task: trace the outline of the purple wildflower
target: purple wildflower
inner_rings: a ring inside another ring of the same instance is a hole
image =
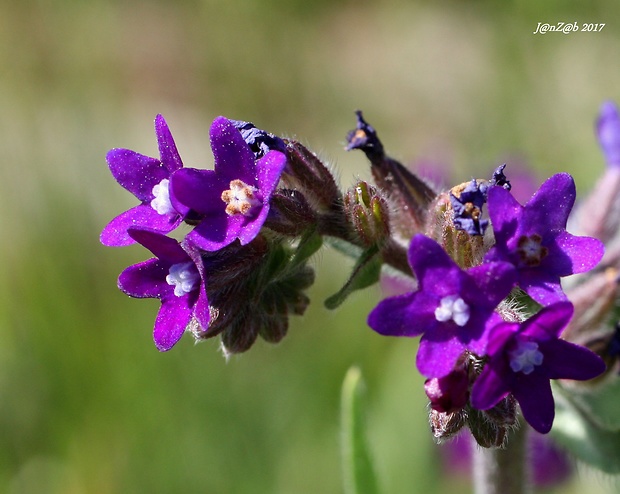
[[[255,127],[253,123],[249,122],[234,120],[229,121],[239,130],[243,138],[253,151],[256,159],[261,158],[273,149],[281,152],[285,152],[286,148],[285,142],[277,136]]]
[[[573,316],[573,306],[568,302],[558,302],[543,309],[535,315],[522,323],[501,323],[495,327],[487,349],[489,359],[473,386],[471,396],[472,407],[482,410],[490,409],[510,393],[519,402],[524,418],[534,429],[543,434],[550,431],[554,417],[554,402],[549,379],[589,380],[599,375],[605,370],[605,365],[600,357],[588,349],[558,338]]]
[[[606,101],[601,107],[596,126],[596,131],[599,143],[603,151],[608,166],[613,167],[620,167],[620,114],[618,108],[615,103],[611,101]]]
[[[481,218],[482,214],[482,208],[486,200],[486,193],[489,186],[480,187],[476,180],[472,179],[466,186],[453,188],[450,193],[450,200],[453,211],[453,222],[456,229],[464,231],[471,235],[483,235],[488,224],[488,220]]]
[[[417,357],[417,366],[421,373],[428,377],[442,377],[450,373],[460,355],[467,349],[479,355],[485,354],[487,340],[487,329],[501,320],[494,310],[500,301],[510,292],[515,282],[514,268],[508,263],[488,263],[463,271],[435,241],[419,233],[412,239],[408,253],[408,260],[418,280],[418,291],[385,299],[368,316],[368,325],[380,334],[394,336],[422,336]]]
[[[127,295],[138,298],[157,298],[161,300],[161,306],[155,322],[154,331],[154,341],[159,351],[168,351],[177,343],[190,323],[194,320],[205,330],[209,327],[209,309],[205,285],[205,270],[199,253],[187,243],[181,245],[175,240],[152,230],[130,228],[127,233],[135,240],[151,251],[156,257],[126,268],[119,277],[118,286]]]
[[[575,200],[575,186],[572,177],[564,172],[552,176],[542,184],[540,188],[524,206],[518,203],[507,190],[500,187],[492,187],[488,193],[488,206],[496,242],[485,258],[488,261],[507,261],[516,266],[518,273],[518,283],[533,299],[544,305],[567,299],[560,285],[560,277],[591,270],[601,259],[604,252],[604,246],[598,239],[574,236],[566,231],[567,220]]]
[[[133,194],[140,200],[141,204],[117,216],[105,227],[100,236],[100,241],[107,246],[126,246],[135,242],[128,233],[129,227],[144,227],[164,233],[170,232],[180,224],[188,210],[170,198],[169,181],[172,173],[184,167],[172,136],[163,116],[157,115],[155,122],[155,129],[161,159],[152,158],[127,149],[113,149],[108,152],[106,157],[111,173],[121,186]]]
[[[175,198],[183,204],[200,215],[202,219],[193,231],[187,237],[199,247],[208,251],[216,251],[239,239],[243,246],[256,237],[267,217],[270,206],[269,201],[277,185],[286,162],[286,156],[278,151],[270,151],[262,158],[255,162],[253,151],[230,120],[219,116],[213,123],[210,130],[211,144],[215,160],[214,170],[201,170],[185,168],[175,173],[171,181],[171,185]]]

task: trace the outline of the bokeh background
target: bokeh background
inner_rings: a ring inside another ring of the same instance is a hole
[[[316,257],[317,282],[310,292],[313,302],[304,318],[293,319],[289,336],[277,347],[260,342],[248,353],[225,362],[215,341],[195,346],[188,337],[167,354],[157,353],[150,337],[158,301],[129,299],[116,289],[116,276],[126,266],[148,257],[142,248],[108,249],[98,243],[99,232],[109,219],[135,204],[135,199],[114,182],[103,158],[110,147],[124,147],[157,156],[152,119],[161,112],[169,123],[186,166],[211,167],[208,126],[217,115],[248,120],[272,132],[301,140],[333,165],[343,186],[369,174],[362,154],[343,151],[345,133],[355,126],[353,110],[362,109],[394,156],[413,166],[424,166],[453,184],[489,174],[497,164],[528,165],[539,182],[557,170],[574,173],[580,192],[588,191],[604,165],[593,134],[593,121],[603,99],[620,99],[620,3],[612,1],[524,0],[503,1],[293,0],[58,1],[6,0],[0,3],[0,208],[2,212],[0,292],[0,492],[15,493],[334,493],[341,492],[338,421],[340,384],[349,366],[359,365],[367,381],[368,429],[384,493],[466,492],[467,479],[448,475],[428,431],[422,380],[413,367],[416,342],[378,337],[365,324],[366,315],[381,295],[377,288],[354,295],[339,311],[327,312],[321,302],[345,281],[347,261],[328,249]],[[615,492],[615,480],[580,469],[577,478],[552,492]],[[539,22],[606,23],[602,32],[532,34]]]

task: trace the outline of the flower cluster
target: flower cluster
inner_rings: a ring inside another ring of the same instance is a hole
[[[158,115],[154,124],[161,158],[153,158],[125,149],[113,149],[106,155],[110,170],[119,184],[136,196],[140,204],[113,219],[101,232],[101,243],[110,246],[124,246],[137,242],[151,251],[156,257],[125,269],[119,278],[119,288],[129,296],[160,298],[161,307],[154,326],[154,342],[160,351],[167,351],[175,345],[187,329],[199,340],[221,334],[225,352],[239,352],[249,348],[259,334],[269,341],[277,341],[287,332],[287,313],[302,314],[308,302],[303,292],[313,281],[313,273],[305,264],[305,259],[288,250],[263,228],[271,213],[271,202],[287,162],[283,142],[262,134],[249,123],[231,121],[223,117],[216,118],[210,129],[210,139],[214,157],[214,170],[184,168],[170,131],[163,117]],[[180,242],[166,235],[182,223],[190,224],[193,228]]]
[[[618,331],[592,335],[606,325],[617,296],[620,261],[618,223],[599,213],[602,207],[620,209],[620,117],[614,104],[605,104],[596,129],[609,166],[604,178],[575,214],[571,214],[577,196],[573,177],[563,172],[548,178],[524,205],[514,198],[502,164],[488,180],[473,179],[444,191],[439,191],[386,154],[375,129],[357,112],[357,127],[347,135],[347,150],[362,150],[370,162],[374,185],[361,181],[342,192],[328,166],[298,141],[282,139],[247,122],[216,118],[209,134],[214,158],[213,169],[184,168],[166,121],[160,115],[154,121],[160,156],[154,159],[126,149],[113,149],[106,157],[114,178],[141,202],[111,221],[101,233],[101,242],[111,247],[140,243],[156,256],[126,269],[119,277],[118,287],[129,296],[159,298],[162,304],[154,326],[154,342],[160,351],[170,350],[188,330],[197,341],[220,335],[225,354],[246,351],[258,337],[277,343],[287,332],[289,314],[302,315],[310,301],[304,291],[315,281],[308,260],[326,241],[356,259],[351,273],[340,290],[325,301],[327,308],[338,307],[352,292],[377,282],[383,265],[413,280],[414,290],[382,300],[368,316],[368,325],[381,335],[421,337],[416,361],[419,371],[427,378],[425,389],[431,404],[431,426],[436,439],[453,436],[466,424],[481,446],[502,446],[508,430],[517,423],[517,403],[526,421],[541,434],[550,431],[555,416],[550,380],[588,380],[599,376],[618,359]],[[180,240],[168,235],[183,223],[191,228]]]

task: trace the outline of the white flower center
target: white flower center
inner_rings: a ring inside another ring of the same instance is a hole
[[[256,196],[257,188],[249,185],[238,179],[237,179],[230,182],[230,189],[223,191],[221,197],[222,201],[226,203],[226,213],[231,216],[239,214],[243,214],[245,216],[249,216],[253,208],[262,204],[259,198]]]
[[[451,320],[460,327],[463,327],[468,321],[470,317],[470,312],[469,307],[462,298],[457,295],[451,295],[442,298],[439,305],[435,310],[435,316],[437,321],[444,322]]]
[[[178,297],[184,296],[197,288],[200,282],[200,275],[194,263],[190,261],[187,262],[174,264],[169,268],[169,273],[166,277],[166,282],[170,285],[174,285],[174,294]]]
[[[527,375],[533,372],[535,367],[539,365],[543,362],[543,354],[538,349],[538,344],[531,341],[519,341],[517,348],[509,352],[510,366],[514,372],[522,372]]]
[[[175,210],[171,203],[169,195],[169,179],[163,179],[160,183],[154,186],[152,190],[152,194],[154,195],[154,199],[150,203],[151,207],[156,210],[158,214],[163,215],[170,214],[175,212]]]

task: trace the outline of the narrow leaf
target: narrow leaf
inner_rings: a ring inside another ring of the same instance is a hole
[[[334,309],[344,302],[349,295],[353,292],[370,286],[379,280],[382,262],[378,247],[374,246],[364,252],[356,263],[349,279],[340,290],[325,301],[325,306],[329,309]]]
[[[372,462],[369,453],[365,434],[363,401],[364,385],[359,368],[353,366],[347,373],[343,384],[341,398],[341,450],[342,456],[345,494],[378,494],[379,491]]]
[[[322,236],[313,229],[310,229],[303,235],[298,244],[295,253],[291,262],[294,266],[304,262],[322,247],[323,240]]]

